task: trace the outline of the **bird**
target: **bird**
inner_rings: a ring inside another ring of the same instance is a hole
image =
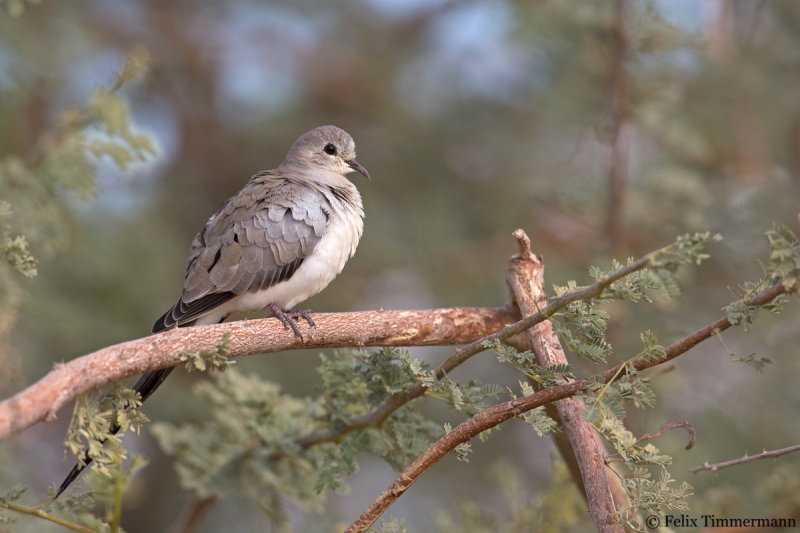
[[[336,126],[324,125],[302,134],[292,145],[282,163],[275,169],[258,172],[208,220],[192,241],[187,261],[182,292],[176,303],[154,322],[152,332],[157,333],[180,327],[221,323],[233,312],[266,309],[299,339],[304,339],[297,322],[302,318],[312,328],[317,327],[307,310],[292,310],[295,306],[323,290],[342,270],[345,264],[354,254],[363,232],[364,209],[359,191],[346,176],[356,171],[371,181],[370,173],[356,159],[355,142],[349,134]],[[133,387],[144,403],[176,367],[169,367],[144,373]],[[57,490],[56,499],[92,461],[87,455],[81,463],[76,464]]]

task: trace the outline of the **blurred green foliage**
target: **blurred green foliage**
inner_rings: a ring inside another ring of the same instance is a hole
[[[659,347],[720,316],[721,307],[778,276],[796,284],[797,245],[777,226],[765,241],[762,233],[774,223],[796,230],[800,195],[800,102],[795,95],[800,76],[800,6],[795,2],[625,0],[623,80],[617,79],[619,21],[612,2],[483,0],[395,2],[388,0],[278,4],[255,2],[137,2],[83,0],[71,3],[3,1],[0,20],[0,384],[5,396],[45,373],[56,362],[147,333],[152,322],[178,296],[187,246],[200,225],[257,170],[276,166],[297,134],[325,122],[351,131],[374,182],[359,184],[367,210],[366,231],[358,253],[335,283],[309,304],[314,310],[504,304],[503,266],[514,247],[509,232],[523,226],[545,259],[547,283],[562,288],[589,266],[640,255],[686,232],[708,231],[725,235],[701,267],[680,271],[681,299],[654,299],[654,305],[612,301],[577,311],[583,323],[565,313],[559,325],[582,333],[570,347],[619,363],[644,350],[658,358]],[[658,444],[672,455],[673,484],[650,476],[652,493],[690,479],[697,495],[689,500],[692,512],[714,512],[726,497],[759,477],[765,488],[750,492],[734,512],[776,516],[797,510],[794,482],[766,461],[690,478],[687,467],[800,442],[800,429],[792,424],[800,395],[793,378],[800,369],[794,353],[800,329],[796,312],[762,316],[750,326],[751,310],[740,305],[723,312],[749,326],[748,336],[725,332],[725,347],[711,339],[651,382],[657,408],[626,413],[625,429],[640,435],[670,419],[689,419],[698,430],[698,445],[687,453],[669,433]],[[409,531],[454,530],[486,522],[504,531],[535,517],[517,515],[518,502],[546,502],[554,487],[564,486],[543,450],[547,441],[507,424],[495,439],[473,444],[468,464],[443,460],[390,511]],[[210,415],[242,421],[223,394],[263,395],[262,417],[271,404],[294,405],[331,384],[315,373],[316,351],[244,359],[208,384],[207,377],[176,372],[144,410],[163,425],[168,450],[201,448]],[[185,471],[174,475],[150,437],[127,442],[151,460],[128,489],[122,525],[129,531],[165,530],[191,502]],[[57,423],[38,426],[0,445],[0,481],[30,486],[24,498],[41,502],[47,485],[60,481],[71,465],[61,459],[66,415]],[[347,481],[352,494],[327,498],[323,520],[280,501],[296,531],[327,531],[354,516],[395,474],[360,453],[371,445],[353,437],[352,449],[324,445],[341,456],[320,465],[321,472],[351,472],[356,461],[365,467]],[[435,394],[462,414],[439,402],[417,401],[433,437],[506,389],[519,391],[519,371],[477,356]],[[627,142],[621,237],[614,243],[606,231],[615,85],[622,90]],[[264,529],[265,517],[234,493],[210,510],[203,531]],[[401,366],[403,379],[416,380],[448,352],[416,349]],[[536,526],[586,531],[585,515],[556,511]],[[730,354],[768,354],[772,363],[760,375],[730,363]],[[523,481],[502,475],[502,498],[483,476],[502,456]],[[402,382],[366,384],[357,381],[344,410]],[[423,445],[398,431],[395,443],[411,446],[406,456],[393,446],[378,451],[398,466]],[[15,531],[44,531],[41,521],[18,516]],[[571,373],[582,377],[595,369],[570,353]],[[289,487],[321,505],[310,476],[307,485]],[[151,71],[143,83],[119,85],[144,65]],[[351,366],[354,355],[337,354],[324,364]],[[323,406],[331,424],[352,414]],[[237,433],[226,453],[242,452],[243,433]],[[277,477],[257,481],[267,488],[282,485]],[[282,418],[286,429],[309,420]],[[797,458],[779,458],[789,472]]]
[[[0,355],[4,354],[5,336],[13,327],[24,284],[14,273],[30,278],[37,275],[38,260],[34,253],[48,257],[67,246],[73,220],[70,194],[84,200],[94,195],[98,161],[107,155],[121,172],[127,170],[132,163],[154,156],[154,148],[149,137],[132,130],[128,103],[117,93],[123,86],[139,77],[146,69],[148,57],[142,48],[131,53],[110,88],[101,87],[94,90],[85,106],[68,108],[62,112],[49,130],[43,132],[24,154],[4,154],[0,161],[0,222],[0,297],[4,304],[0,313]]]
[[[567,467],[561,460],[553,457],[553,478],[548,489],[533,499],[526,489],[526,484],[515,467],[510,462],[500,461],[489,470],[486,474],[494,489],[502,495],[503,505],[509,507],[499,514],[497,508],[482,507],[471,501],[463,502],[452,510],[443,510],[438,513],[436,519],[436,526],[441,533],[479,533],[490,531],[501,533],[522,533],[532,531],[547,533],[558,533],[579,530],[577,526],[587,527],[580,518],[584,511],[582,498],[571,479]]]

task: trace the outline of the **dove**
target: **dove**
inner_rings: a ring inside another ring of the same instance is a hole
[[[256,173],[239,192],[227,200],[221,209],[210,217],[191,243],[181,295],[175,304],[155,322],[151,332],[157,333],[175,328],[223,322],[232,313],[266,309],[302,341],[303,337],[298,321],[302,318],[312,328],[317,326],[307,310],[292,310],[295,306],[323,290],[342,270],[345,264],[354,254],[363,232],[364,211],[360,194],[347,175],[355,171],[370,179],[369,171],[356,160],[355,142],[349,134],[338,127],[328,125],[315,128],[301,135],[292,145],[282,163],[277,168]],[[159,387],[175,367],[149,371],[142,375],[133,387],[143,402]],[[83,464],[76,464],[57,491],[56,498],[71,484],[92,459],[84,457]]]

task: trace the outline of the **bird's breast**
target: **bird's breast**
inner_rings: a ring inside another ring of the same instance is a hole
[[[342,270],[348,259],[354,254],[363,230],[363,221],[355,212],[352,216],[332,215],[322,237],[309,255],[290,278],[269,288],[245,294],[236,299],[227,311],[243,311],[259,309],[271,303],[275,304],[285,309],[289,309],[322,291]]]

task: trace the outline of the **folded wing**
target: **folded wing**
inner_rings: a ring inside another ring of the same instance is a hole
[[[309,186],[265,173],[256,177],[238,194],[228,200],[222,210],[211,217],[193,241],[188,259],[183,292],[177,303],[155,322],[153,333],[190,323],[246,293],[265,289],[288,279],[311,253],[323,234],[328,221],[330,206],[324,194]]]

